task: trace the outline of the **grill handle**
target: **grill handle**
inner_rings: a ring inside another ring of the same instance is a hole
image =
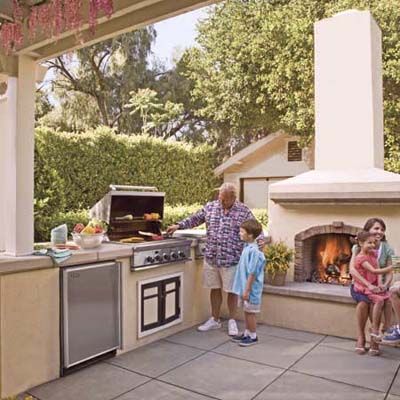
[[[156,187],[152,186],[140,186],[122,185],[116,185],[112,184],[108,186],[110,187],[109,188],[114,191],[121,190],[130,190],[155,191],[155,192],[159,190]]]

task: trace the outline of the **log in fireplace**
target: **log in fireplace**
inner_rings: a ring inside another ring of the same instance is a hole
[[[356,235],[360,228],[353,226],[347,225],[340,221],[335,221],[331,224],[311,227],[299,233],[295,237],[295,265],[294,280],[300,282],[308,281],[312,282],[336,284],[346,285],[350,284],[351,278],[349,274],[349,264],[351,256],[352,239]]]

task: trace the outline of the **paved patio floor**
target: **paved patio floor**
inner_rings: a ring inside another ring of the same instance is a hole
[[[29,390],[29,394],[40,400],[171,400],[175,399],[188,400],[216,399],[231,400],[314,400],[318,399],[341,400],[400,400],[400,378],[398,373],[400,365],[400,348],[382,347],[381,357],[361,356],[354,354],[354,341],[304,332],[260,325],[258,329],[260,343],[252,347],[242,348],[230,341],[225,330],[199,333],[193,328],[125,354],[95,365],[65,377]]]

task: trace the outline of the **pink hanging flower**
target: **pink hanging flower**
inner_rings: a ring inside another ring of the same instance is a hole
[[[39,7],[32,7],[28,20],[28,31],[29,37],[31,40],[35,38],[39,29],[40,25],[39,20]]]
[[[53,7],[52,3],[46,3],[37,7],[38,9],[38,23],[40,27],[40,28],[45,35],[51,37],[53,34],[53,24],[54,18],[53,11]]]
[[[22,23],[23,19],[23,10],[20,4],[19,5],[19,0],[13,0],[13,17],[16,22]]]
[[[90,29],[94,34],[96,23],[97,25],[97,18],[99,11],[103,11],[105,15],[109,18],[110,18],[113,12],[113,0],[90,0],[89,15],[89,25]]]
[[[7,54],[14,50],[23,43],[22,25],[19,23],[6,23],[2,25],[0,33],[0,42],[6,53]]]
[[[82,5],[82,1],[80,0],[66,0],[64,3],[64,16],[65,28],[68,29],[79,29],[82,24],[82,19],[80,14],[80,10]]]
[[[63,3],[63,0],[53,0],[52,4],[53,6],[53,13],[54,17],[53,24],[53,32],[55,36],[59,36],[62,32],[64,27]]]

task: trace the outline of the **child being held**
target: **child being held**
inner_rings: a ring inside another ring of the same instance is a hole
[[[364,280],[355,279],[354,287],[357,292],[365,294],[370,299],[373,304],[372,318],[371,339],[376,342],[380,341],[379,326],[381,315],[385,301],[388,301],[389,297],[389,293],[386,291],[382,291],[379,286],[378,275],[387,273],[393,270],[392,266],[381,268],[378,267],[377,255],[375,248],[375,235],[363,230],[356,236],[361,250],[355,259],[355,268]]]
[[[239,296],[239,306],[243,307],[245,319],[245,329],[244,333],[233,337],[232,340],[239,343],[240,346],[250,346],[258,342],[256,330],[256,313],[260,312],[264,278],[265,256],[259,249],[256,240],[262,231],[262,227],[260,223],[254,219],[250,219],[243,222],[240,227],[240,238],[246,243],[242,252],[236,271],[232,291]]]

